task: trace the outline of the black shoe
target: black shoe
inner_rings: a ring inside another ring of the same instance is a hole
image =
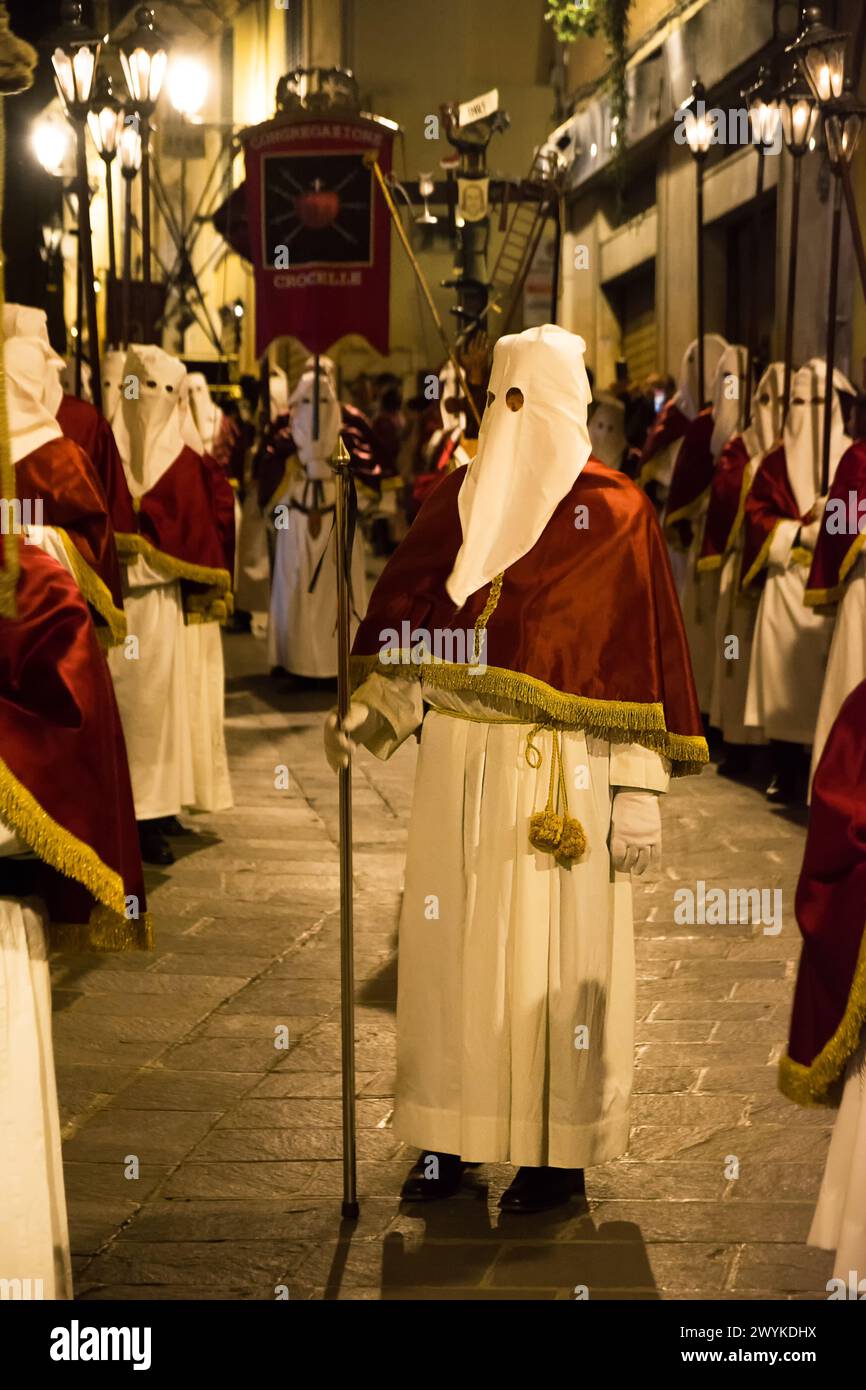
[[[183,836],[189,833],[186,827],[181,823],[177,817],[172,815],[160,818],[157,823],[158,828],[163,835],[168,837],[179,836]]]
[[[167,841],[161,832],[158,821],[140,821],[138,825],[140,848],[143,861],[150,864],[169,865],[175,863],[175,857]]]
[[[458,1156],[435,1151],[422,1151],[401,1188],[401,1200],[412,1201],[435,1201],[453,1196],[459,1189],[463,1173],[467,1166]]]
[[[507,1190],[501,1196],[499,1206],[505,1212],[519,1214],[539,1213],[566,1204],[572,1195],[585,1196],[584,1170],[543,1167],[521,1167]]]

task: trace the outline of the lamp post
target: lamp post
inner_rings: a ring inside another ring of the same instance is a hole
[[[150,202],[150,122],[158,101],[167,68],[167,53],[162,37],[155,27],[153,10],[142,5],[136,12],[136,27],[120,45],[120,58],[130,98],[137,114],[141,144],[142,208],[143,314],[143,335],[146,341],[152,336],[151,311],[151,227]]]
[[[179,301],[177,317],[177,324],[180,352],[184,351],[186,328],[196,321],[188,305],[187,292],[190,284],[195,282],[191,261],[191,222],[188,226],[187,203],[187,167],[188,153],[186,139],[189,123],[198,119],[208,97],[209,75],[206,65],[193,55],[182,54],[172,58],[167,75],[168,100],[180,119],[180,201],[179,216],[173,228],[169,219],[169,230],[174,232],[177,242],[177,253]]]
[[[810,89],[802,77],[796,77],[780,93],[779,106],[785,146],[792,160],[792,188],[785,331],[783,409],[783,420],[787,414],[791,388],[799,228],[802,157],[809,151],[818,119],[819,109]]]
[[[78,206],[78,251],[79,275],[83,283],[87,317],[89,357],[92,376],[91,390],[94,404],[101,410],[101,387],[97,312],[94,276],[86,151],[85,125],[94,85],[101,47],[99,36],[82,22],[82,5],[76,0],[64,0],[61,13],[61,26],[55,35],[52,62],[58,96],[75,132]]]
[[[690,114],[686,121],[686,132],[689,149],[695,162],[696,180],[697,320],[698,366],[698,409],[703,409],[705,392],[704,313],[704,250],[703,227],[703,168],[713,137],[713,128],[706,116],[706,89],[697,77],[692,84],[692,95],[685,105]]]
[[[112,332],[111,313],[117,280],[116,243],[112,171],[112,165],[117,153],[118,145],[124,126],[123,107],[113,94],[110,78],[105,76],[92,102],[87,121],[95,147],[105,166],[109,263],[109,307],[107,315],[109,322],[108,339],[113,342],[116,335]]]
[[[746,378],[742,419],[747,423],[750,416],[758,326],[758,294],[757,249],[760,237],[760,204],[764,188],[765,158],[768,150],[775,147],[780,117],[778,104],[771,94],[770,72],[762,65],[756,83],[741,94],[747,103],[753,142],[758,154],[755,195],[752,206],[752,238],[753,252],[750,264]]]
[[[824,24],[820,6],[807,6],[803,12],[801,33],[787,51],[794,59],[821,111],[830,166],[834,176],[825,362],[825,396],[821,464],[821,494],[826,494],[829,484],[833,378],[835,366],[836,317],[842,201],[842,172],[851,159],[860,131],[860,113],[849,109],[844,99],[846,58],[848,34],[831,29]]]
[[[130,335],[130,307],[132,270],[131,257],[132,235],[132,185],[141,167],[142,159],[141,136],[135,124],[124,125],[119,142],[120,164],[121,175],[124,183],[124,227],[122,281],[121,342],[124,347],[128,347]]]

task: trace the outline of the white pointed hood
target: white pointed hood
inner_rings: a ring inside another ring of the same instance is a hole
[[[784,363],[774,362],[769,364],[756,386],[752,399],[750,420],[742,436],[743,444],[750,459],[765,455],[781,435],[783,419]]]
[[[719,357],[711,389],[711,400],[713,416],[713,430],[711,438],[711,452],[714,459],[718,458],[728,440],[742,429],[748,353],[745,347],[738,345],[728,345]]]
[[[51,361],[56,357],[49,345],[36,336],[6,338],[3,346],[10,453],[12,463],[16,463],[40,446],[63,436],[54,413],[44,402],[43,397],[46,374],[52,370]]]
[[[289,407],[289,399],[288,378],[286,372],[278,366],[271,366],[269,376],[270,422],[275,422],[279,417],[288,413]]]
[[[101,368],[103,414],[108,423],[115,426],[121,410],[124,376],[124,368],[127,354],[125,350],[109,349],[103,353],[100,364]]]
[[[122,418],[128,438],[128,456],[124,462],[131,494],[136,498],[149,491],[183,451],[182,414],[181,389],[186,373],[183,363],[154,345],[131,345],[124,366],[124,393],[122,401]],[[130,377],[135,379],[136,390],[130,389]]]
[[[297,453],[309,479],[326,479],[333,476],[329,462],[335,451],[343,417],[330,374],[319,370],[319,439],[313,439],[313,407],[315,384],[315,371],[304,371],[289,401],[291,416],[291,432]]]
[[[19,339],[30,340],[39,345],[44,355],[45,367],[41,380],[40,399],[50,413],[55,417],[61,405],[64,393],[61,377],[66,362],[51,346],[47,324],[47,314],[42,310],[20,304],[8,303],[3,306],[2,326],[4,339]]]
[[[187,375],[184,395],[187,401],[204,452],[212,454],[222,425],[222,412],[212,397],[204,374],[200,372],[192,372]]]
[[[459,512],[463,539],[445,588],[458,609],[475,592],[530,551],[540,537],[558,504],[568,494],[590,455],[591,445],[587,425],[587,413],[591,395],[584,363],[585,342],[579,337],[555,325],[545,325],[501,338],[495,346],[486,407],[482,421],[476,457],[469,466],[459,494]]]
[[[623,456],[627,446],[627,440],[625,432],[625,404],[615,396],[610,394],[596,396],[596,405],[589,422],[589,432],[593,455],[608,467],[618,470],[622,467]]]
[[[704,334],[704,390],[699,400],[698,383],[698,339],[691,341],[683,356],[674,403],[689,420],[693,420],[699,412],[705,399],[709,399],[718,361],[727,346],[727,341],[718,334]]]
[[[791,385],[791,397],[783,434],[788,479],[801,517],[808,513],[820,494],[826,376],[826,362],[814,358],[794,374]],[[835,370],[833,380],[834,389],[830,393],[831,424],[829,484],[832,483],[838,463],[851,441],[844,431],[844,419],[838,391],[856,394],[851,384],[840,371]]]

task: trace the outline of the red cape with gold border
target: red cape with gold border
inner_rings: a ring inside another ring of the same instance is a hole
[[[674,776],[697,772],[708,757],[681,616],[663,538],[649,499],[632,481],[591,458],[532,549],[496,580],[482,588],[457,611],[444,588],[462,538],[457,499],[467,470],[463,466],[446,476],[425,503],[405,539],[388,562],[376,586],[353,646],[352,671],[356,686],[373,668],[386,675],[411,665],[413,640],[397,654],[387,632],[423,632],[452,638],[486,624],[485,665],[437,660],[418,666],[425,691],[446,688],[501,696],[526,704],[541,721],[584,730],[599,737],[638,742],[671,759]],[[579,506],[587,507],[588,526],[576,529]],[[394,664],[379,657],[386,648],[394,652]]]
[[[672,398],[664,405],[657,419],[649,431],[640,455],[637,471],[637,481],[642,488],[656,476],[655,465],[661,456],[670,446],[683,438],[690,424],[688,417],[681,411]]]
[[[231,600],[231,574],[226,565],[226,552],[215,512],[212,479],[200,455],[186,446],[153,486],[136,501],[136,533],[117,537],[121,557],[130,560],[140,553],[157,570],[168,578],[180,580],[188,621],[225,620]]]
[[[714,463],[711,448],[713,417],[711,408],[704,408],[689,425],[676,459],[663,518],[663,529],[670,544],[687,550],[690,541],[680,534],[679,523],[693,521],[707,497],[712,481]]]
[[[787,1054],[780,1060],[779,1085],[786,1096],[800,1104],[811,1105],[835,1101],[838,1081],[858,1044],[866,1018],[866,680],[847,697],[830,732],[814,778],[808,835],[796,896],[796,914],[803,941],[794,998]]]
[[[120,454],[110,425],[93,404],[66,393],[57,412],[57,420],[65,436],[75,441],[86,453],[99,477],[108,502],[109,512],[115,533],[128,533],[135,530],[134,510]]]
[[[799,514],[796,501],[788,479],[784,445],[780,444],[764,457],[755,474],[745,504],[744,518],[745,532],[741,588],[745,589],[754,583],[763,582],[773,537],[778,526],[784,520],[806,521]],[[805,559],[809,552],[795,550],[791,556]]]
[[[866,442],[858,439],[848,448],[839,463],[828,496],[828,504],[816,546],[805,594],[805,602],[811,606],[833,603],[842,597],[847,579],[866,541]],[[831,533],[828,529],[828,521],[832,519],[830,501],[842,504],[846,521],[845,529]],[[849,529],[852,518],[859,529]]]
[[[61,437],[45,442],[15,464],[16,488],[18,498],[42,502],[42,523],[59,531],[79,587],[94,611],[96,623],[107,627],[106,640],[110,645],[122,642],[126,634],[126,622],[123,608],[121,574],[107,502],[98,476],[84,451],[71,439]]]
[[[125,744],[111,678],[87,606],[73,579],[56,561],[34,546],[20,545],[16,619],[0,618],[0,814],[41,860],[37,889],[50,911],[52,942],[77,948],[125,949],[152,945]],[[126,916],[127,898],[136,898],[138,916]]]
[[[748,479],[747,468],[749,457],[741,434],[736,434],[724,447],[713,472],[703,539],[698,564],[698,570],[707,570],[721,566],[723,559],[735,541],[743,520]]]

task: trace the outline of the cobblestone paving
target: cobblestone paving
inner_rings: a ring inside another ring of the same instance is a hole
[[[55,970],[55,1038],[77,1295],[81,1299],[570,1298],[584,1284],[593,1298],[821,1298],[833,1258],[804,1245],[833,1117],[799,1111],[776,1093],[774,1067],[785,1038],[798,938],[791,908],[804,830],[768,808],[758,791],[727,783],[712,772],[676,783],[665,804],[664,866],[636,894],[638,977],[637,1077],[628,1158],[588,1171],[589,1206],[533,1218],[502,1218],[495,1204],[511,1170],[478,1169],[455,1200],[429,1210],[400,1207],[397,1190],[413,1157],[390,1129],[394,1064],[395,934],[415,753],[413,740],[386,765],[362,753],[355,773],[356,955],[360,1222],[341,1225],[338,891],[336,784],[321,754],[321,713],[332,701],[328,694],[288,695],[261,673],[265,649],[249,637],[229,637],[228,731],[236,806],[230,813],[196,819],[174,868],[149,875],[158,936],[155,954],[58,959]],[[702,880],[720,887],[781,887],[785,925],[775,937],[754,926],[674,926],[674,889]],[[288,790],[274,786],[279,765],[288,767]]]

